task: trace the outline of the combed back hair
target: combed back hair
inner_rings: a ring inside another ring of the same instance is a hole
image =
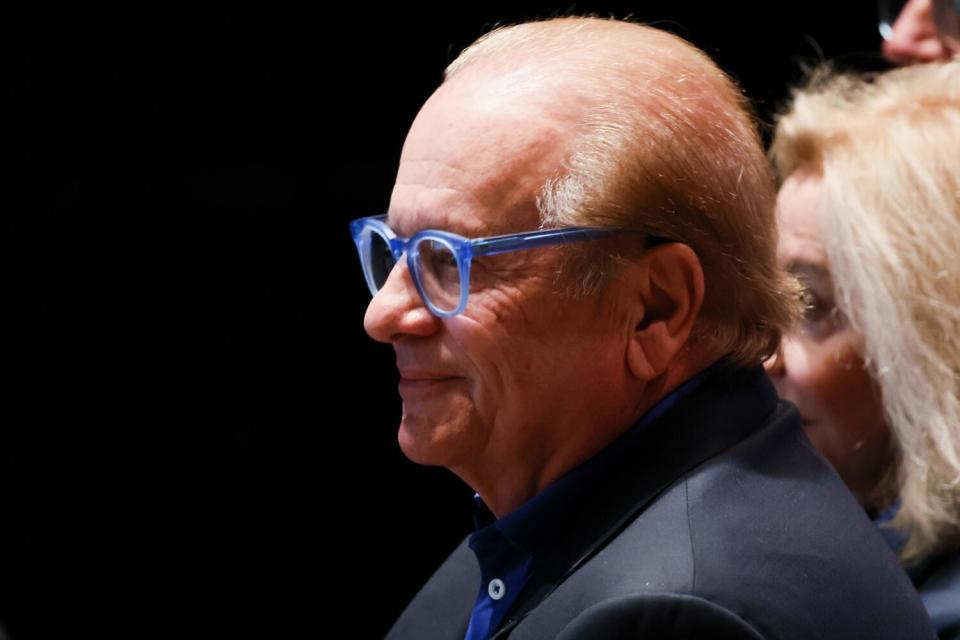
[[[823,173],[818,215],[841,310],[864,339],[865,359],[880,388],[886,418],[899,447],[898,483],[902,505],[893,524],[909,536],[903,554],[906,560],[960,545],[960,60],[948,63],[908,67],[873,76],[836,75],[824,69],[816,73],[808,87],[795,92],[790,110],[779,120],[771,152],[779,174],[785,178],[798,169]]]
[[[704,54],[674,35],[641,25],[597,18],[562,18],[499,28],[479,39],[450,64],[444,78],[448,80],[476,66],[497,69],[525,65],[569,79],[571,99],[585,105],[569,159],[563,169],[544,185],[538,201],[542,227],[587,226],[636,229],[656,240],[684,242],[696,252],[705,274],[705,298],[694,336],[741,365],[755,364],[776,350],[781,335],[799,314],[800,306],[796,282],[777,266],[773,180],[746,100],[730,79]],[[611,264],[634,257],[648,244],[634,238],[631,246],[621,242],[604,258],[576,262],[582,293],[594,291],[616,273]]]

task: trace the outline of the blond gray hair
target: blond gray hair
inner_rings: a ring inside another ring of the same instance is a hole
[[[695,337],[741,364],[756,364],[777,348],[781,334],[793,321],[800,310],[795,282],[777,266],[773,180],[745,99],[730,79],[706,55],[676,36],[643,25],[593,18],[563,18],[495,29],[470,46],[446,69],[447,80],[476,65],[540,65],[546,72],[574,74],[578,84],[570,100],[586,98],[587,106],[571,156],[560,174],[543,186],[539,201],[543,227],[580,225],[638,229],[657,239],[686,243],[696,252],[705,273],[706,293]],[[587,290],[604,281],[605,270],[597,259],[583,277]]]
[[[819,216],[840,308],[864,339],[865,360],[881,391],[885,415],[900,451],[896,479],[901,503],[894,525],[908,535],[904,558],[919,557],[960,543],[960,61],[899,69],[875,76],[838,75],[819,70],[808,87],[795,92],[790,111],[779,120],[770,154],[783,178],[799,169],[819,171],[823,177]]]

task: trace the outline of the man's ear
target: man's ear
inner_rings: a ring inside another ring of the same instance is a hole
[[[660,376],[678,356],[689,338],[702,306],[704,295],[704,278],[699,259],[689,246],[679,243],[668,243],[649,250],[627,270],[630,285],[632,327],[627,349],[627,363],[632,374],[639,379],[650,382]]]

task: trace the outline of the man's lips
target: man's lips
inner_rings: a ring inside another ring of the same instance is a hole
[[[459,378],[463,377],[440,371],[427,371],[419,369],[400,369],[400,379],[411,382],[447,380],[454,378]]]
[[[400,369],[400,385],[410,387],[424,387],[457,380],[462,380],[463,376],[457,376],[442,372],[412,369]]]

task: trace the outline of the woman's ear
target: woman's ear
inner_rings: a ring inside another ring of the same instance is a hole
[[[627,348],[627,363],[632,374],[640,380],[649,381],[656,379],[674,362],[687,342],[701,310],[705,289],[703,272],[698,257],[689,246],[679,243],[670,243],[652,248],[626,270],[631,306],[632,329]]]

